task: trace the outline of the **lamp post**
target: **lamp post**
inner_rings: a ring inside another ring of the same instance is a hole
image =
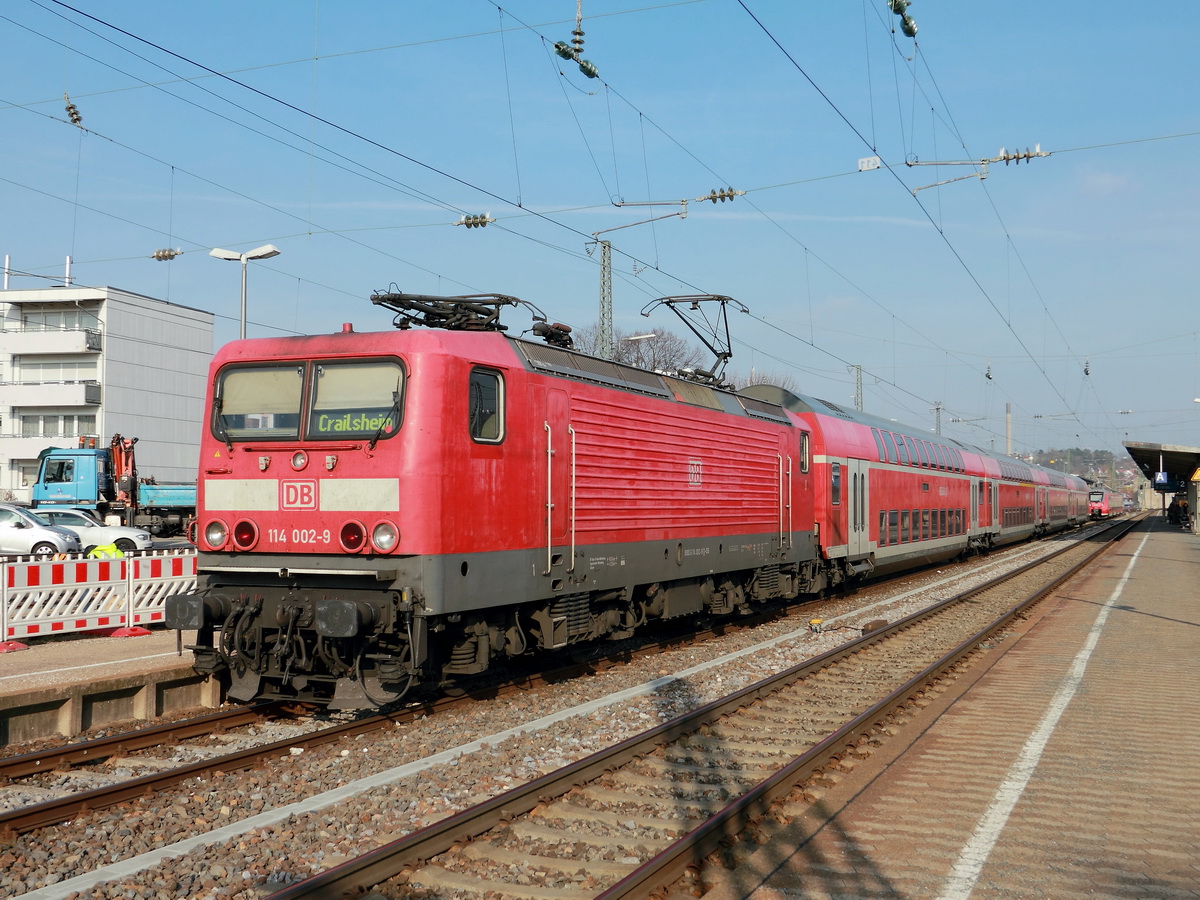
[[[212,249],[209,255],[219,259],[241,262],[241,301],[239,337],[243,340],[246,336],[247,306],[247,264],[249,260],[267,259],[278,255],[282,252],[272,244],[267,244],[242,254],[233,251],[216,248]]]
[[[657,338],[658,333],[650,332],[652,333],[639,334],[626,337],[620,339],[620,343],[628,343],[637,345],[633,351],[633,355],[636,359],[632,363],[640,368],[645,368],[643,361],[643,354],[641,350],[640,342]],[[618,352],[615,356],[621,356]]]

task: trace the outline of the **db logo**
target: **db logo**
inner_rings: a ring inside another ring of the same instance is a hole
[[[309,510],[317,509],[317,481],[280,481],[280,509]]]

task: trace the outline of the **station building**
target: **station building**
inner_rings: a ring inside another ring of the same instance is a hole
[[[114,434],[138,438],[138,472],[164,483],[195,481],[207,370],[213,354],[213,314],[111,287],[66,286],[0,291],[0,501],[28,503],[40,452],[48,447],[75,447],[82,439],[106,448]]]

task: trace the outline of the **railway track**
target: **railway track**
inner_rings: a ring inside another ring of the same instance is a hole
[[[635,733],[637,721],[658,722],[727,692],[729,684],[745,684],[835,645],[843,628],[856,633],[865,621],[881,615],[896,618],[948,594],[952,583],[973,583],[1067,542],[1064,537],[975,559],[963,566],[917,574],[820,602],[826,622],[815,635],[806,627],[814,607],[799,603],[787,611],[802,613],[803,626],[775,611],[760,628],[744,628],[722,619],[711,635],[724,640],[694,645],[683,635],[668,636],[651,647],[628,647],[608,660],[587,660],[572,671],[548,672],[540,685],[527,677],[507,686],[489,685],[482,692],[396,713],[397,725],[405,711],[413,721],[394,731],[334,744],[307,754],[301,735],[268,748],[261,764],[209,759],[209,772],[152,797],[144,779],[107,803],[79,794],[53,812],[31,806],[25,811],[42,817],[11,829],[0,845],[0,859],[15,853],[16,871],[0,872],[0,894],[30,892],[41,900],[65,900],[117,878],[123,879],[123,897],[162,896],[131,890],[127,872],[142,871],[174,896],[191,896],[215,887],[203,874],[235,858],[237,877],[256,887],[237,897],[262,897],[274,885],[287,884],[379,845],[384,840],[419,829],[513,784],[541,775],[598,747]],[[584,704],[598,711],[553,727],[554,710],[585,709]],[[461,771],[443,764],[463,752]],[[398,820],[382,811],[395,804],[403,813]],[[266,855],[254,852],[260,845],[279,845]],[[528,740],[505,737],[511,724],[511,734],[528,733]],[[521,727],[528,717],[538,720],[531,731]],[[360,795],[370,781],[382,787]],[[36,861],[41,858],[63,860],[51,866]],[[461,703],[458,715],[441,715]],[[478,754],[469,743],[482,738]]]
[[[1101,554],[1110,543],[1084,542],[889,625],[883,624],[842,646],[368,853],[272,894],[270,900],[343,897],[368,888],[388,897],[566,898],[645,898],[691,876],[780,802],[850,768],[923,707],[944,680],[1019,615]],[[1134,524],[1126,520],[1108,532],[1123,532]]]
[[[171,789],[194,778],[251,768],[263,760],[408,723],[421,717],[443,713],[460,706],[619,665],[687,642],[712,639],[739,629],[753,628],[764,620],[794,613],[799,605],[721,623],[706,631],[641,642],[637,647],[544,672],[532,672],[513,679],[375,715],[356,715],[350,721],[273,741],[261,741],[233,752],[215,755],[184,765],[171,765],[165,760],[156,760],[162,769],[86,790],[68,791],[52,799],[0,812],[0,842],[11,842],[15,837],[96,810],[100,810]],[[135,753],[167,747],[174,751],[186,740],[221,735],[278,717],[302,715],[302,709],[282,701],[228,709],[177,722],[157,725],[86,741],[0,758],[0,790],[35,776],[93,767],[103,762],[126,758]]]

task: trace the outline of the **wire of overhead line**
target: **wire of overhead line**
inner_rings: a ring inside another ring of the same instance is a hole
[[[483,194],[509,206],[519,209],[528,215],[542,220],[559,227],[587,240],[591,240],[591,235],[587,234],[554,219],[548,215],[521,205],[519,202],[508,199],[498,194],[453,175],[445,172],[438,168],[406,155],[373,139],[301,109],[290,103],[221,73],[204,65],[156,44],[146,39],[141,38],[121,28],[75,8],[59,0],[48,1],[79,14],[97,23],[183,61],[215,76],[245,89],[265,99],[272,101],[314,121],[327,125],[335,130],[411,162],[436,174],[442,175],[457,183]],[[671,275],[655,265],[646,264],[647,268],[660,272],[680,284],[695,290],[703,290],[680,277]],[[526,235],[517,235],[538,244],[576,256],[573,252]],[[461,210],[451,205],[427,196],[428,202],[443,208]],[[354,164],[370,171],[382,178],[393,181],[386,176],[355,161]],[[638,263],[642,261],[623,251],[613,248],[621,255]],[[272,122],[278,128],[303,139],[303,138],[277,124]],[[44,5],[35,0],[30,1],[46,10]],[[236,106],[224,98],[217,97]],[[284,146],[291,146],[283,142],[279,142]],[[339,156],[335,151],[329,150]],[[147,60],[154,65],[159,65]],[[250,129],[258,133],[256,129]],[[204,89],[208,93],[213,93]]]
[[[416,160],[413,160],[403,154],[396,154],[415,163],[431,170],[446,177],[448,177],[475,190],[477,190],[501,201],[501,202],[505,202],[515,206],[523,210],[527,214],[539,216],[553,222],[561,227],[567,228],[577,234],[581,234],[581,233],[564,225],[549,218],[549,217],[539,213],[533,212],[525,208],[520,206],[520,202],[519,200],[515,202],[506,200],[497,194],[492,193],[478,186],[465,181],[461,179],[458,179],[448,173],[444,172],[436,167],[428,166]],[[278,98],[270,97],[270,95],[265,94],[262,92],[243,84],[235,79],[228,79],[227,76],[222,75],[214,70],[206,69],[208,72],[217,77],[222,77],[245,88],[253,91],[265,97],[275,100],[292,109],[305,115],[310,115],[303,111],[283,101],[279,101]],[[319,121],[329,125],[349,135],[365,140],[369,143],[371,143],[376,146],[380,146],[379,144],[353,131],[335,125],[327,120],[316,117],[312,117],[315,121]],[[656,265],[649,267],[669,277],[673,277]],[[201,66],[193,61],[181,56],[177,54],[171,54],[183,59],[193,65],[197,65],[201,68],[207,68],[202,66]],[[67,4],[63,3],[57,3],[67,9],[75,9]],[[161,50],[164,48],[159,47],[151,42],[147,41],[142,41]],[[626,253],[621,253],[628,258],[638,260]],[[438,203],[436,201],[426,195],[427,199],[431,202]],[[677,279],[680,283],[687,284],[687,282],[681,279]],[[395,152],[389,148],[383,147],[390,152]],[[139,40],[143,40],[133,35],[129,35]],[[553,247],[553,245],[547,243],[546,246]],[[100,21],[95,19],[95,17],[88,16],[96,21]],[[920,334],[915,329],[914,330],[915,333]],[[694,157],[694,154],[688,154]],[[122,33],[129,34],[128,32],[124,32]],[[759,209],[760,214],[763,212]],[[78,10],[74,10],[75,12],[79,12]],[[107,27],[115,27],[111,25]],[[171,51],[163,51],[167,53]],[[337,234],[341,232],[333,232]],[[556,249],[563,249],[561,248],[553,248]],[[115,29],[119,31],[122,29]],[[86,16],[88,14],[82,14]],[[359,165],[357,162],[355,165]],[[386,177],[385,175],[380,177]],[[878,301],[875,301],[878,305]],[[912,326],[905,326],[908,327]]]
[[[1042,375],[1046,382],[1063,403],[1065,408],[1069,408],[1069,403],[1021,337],[1001,313],[995,302],[942,229],[937,225],[929,211],[914,195],[913,200],[922,211],[964,272],[1000,318],[1031,361]],[[768,38],[864,145],[880,156],[865,137],[832,100],[813,80],[804,69],[771,32],[746,5],[744,0],[736,1]],[[888,172],[907,192],[911,194],[891,165],[884,165]]]
[[[591,237],[579,231],[536,211],[531,210],[486,189],[471,183],[431,165],[424,163],[357,132],[334,123],[329,120],[301,109],[290,103],[221,73],[191,59],[131,33],[117,26],[113,25],[81,11],[60,0],[49,0],[57,5],[75,12],[91,20],[149,46],[245,89],[323,124],[352,137],[356,138],[390,153],[450,179],[499,201],[521,209],[528,214],[541,218],[568,230],[582,237]],[[669,274],[656,265],[646,266],[673,278],[682,284],[698,289],[685,280]],[[676,145],[711,172],[711,168],[703,164],[695,155],[675,141]],[[905,323],[906,327],[918,334],[921,333]],[[755,207],[760,214],[766,216],[765,212]],[[628,103],[618,92],[616,95]],[[872,301],[879,305],[886,310],[877,300]],[[831,270],[837,270],[830,266]],[[630,258],[628,254],[623,254]],[[864,296],[869,296],[864,292]]]

